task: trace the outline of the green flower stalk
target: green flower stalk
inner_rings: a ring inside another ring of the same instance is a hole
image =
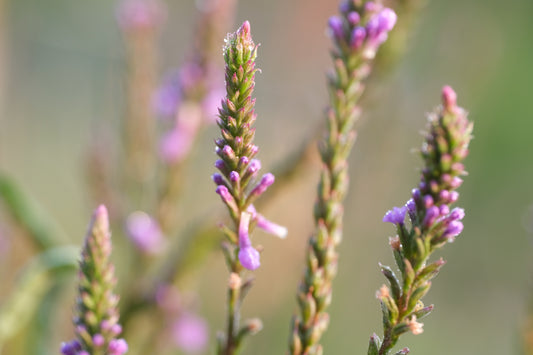
[[[380,300],[383,317],[384,336],[382,341],[375,333],[370,339],[368,355],[388,355],[402,334],[409,331],[416,335],[423,332],[423,324],[417,321],[432,311],[434,305],[424,306],[421,299],[430,290],[431,282],[445,263],[442,258],[430,263],[429,259],[435,250],[452,241],[463,231],[464,210],[460,208],[450,210],[450,206],[457,201],[459,195],[456,190],[462,183],[461,175],[465,175],[463,161],[467,155],[473,124],[468,121],[466,112],[456,105],[456,93],[447,85],[442,92],[442,105],[429,115],[425,141],[420,152],[424,162],[420,185],[412,191],[412,197],[402,208],[395,207],[386,213],[382,221],[396,224],[397,235],[389,239],[396,263],[401,275],[401,282],[391,267],[380,265],[382,272],[389,282],[389,286],[383,285],[375,296]],[[410,225],[405,224],[405,214],[409,215]],[[406,348],[395,354],[404,354],[408,352]]]
[[[332,282],[337,272],[338,246],[342,238],[343,203],[348,187],[348,164],[347,159],[356,136],[354,127],[360,115],[359,101],[364,89],[363,81],[367,78],[371,70],[371,64],[380,45],[387,39],[388,33],[395,25],[396,15],[391,9],[383,7],[380,3],[352,0],[341,3],[341,16],[332,16],[329,21],[329,32],[334,44],[331,54],[334,62],[334,70],[328,79],[330,106],[327,111],[327,132],[324,140],[320,147],[321,157],[323,164],[314,211],[314,216],[316,227],[314,234],[310,237],[306,257],[306,267],[297,295],[300,311],[298,315],[293,318],[289,342],[290,354],[297,355],[322,354],[322,347],[319,342],[322,335],[328,326],[329,316],[326,311],[332,299]]]
[[[119,297],[112,292],[116,282],[114,271],[114,267],[110,260],[111,244],[108,215],[106,207],[101,205],[94,212],[87,234],[81,256],[79,278],[78,296],[76,302],[76,314],[73,321],[75,327],[76,339],[70,342],[62,344],[61,349],[63,355],[121,355],[127,352],[128,347],[124,339],[118,339],[122,329],[119,323],[119,315],[117,307]]]
[[[152,110],[152,99],[156,84],[157,62],[157,53],[156,46],[160,28],[166,17],[164,4],[157,0],[120,0],[117,12],[117,22],[123,33],[127,52],[126,57],[128,69],[126,87],[127,96],[126,101],[126,110],[123,124],[125,169],[123,178],[125,183],[130,204],[136,209],[140,209],[147,201],[152,201],[154,197],[154,173],[156,164],[155,153],[155,122]]]
[[[269,221],[255,210],[253,202],[265,192],[268,187],[274,183],[274,174],[268,173],[257,179],[261,164],[255,157],[259,148],[252,143],[256,131],[252,126],[256,119],[254,108],[255,100],[251,97],[255,84],[255,73],[259,70],[255,66],[257,50],[250,33],[250,24],[246,21],[236,32],[228,35],[223,51],[225,62],[226,97],[222,100],[217,123],[221,130],[222,137],[216,140],[216,153],[219,157],[214,166],[221,172],[211,176],[217,187],[216,191],[228,208],[234,227],[222,227],[228,242],[222,245],[231,274],[228,293],[228,309],[227,330],[224,336],[219,337],[218,354],[230,355],[237,354],[246,335],[259,331],[261,324],[259,320],[248,321],[243,327],[239,326],[240,306],[251,285],[251,280],[243,280],[244,269],[255,270],[261,265],[259,251],[253,247],[250,236],[255,226],[282,238],[286,236],[287,229]]]

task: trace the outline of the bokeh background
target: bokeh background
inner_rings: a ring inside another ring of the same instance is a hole
[[[425,300],[437,307],[424,321],[424,332],[421,336],[405,335],[399,345],[410,347],[413,354],[520,354],[521,332],[527,317],[533,271],[533,136],[533,2],[529,0],[430,0],[416,19],[404,55],[376,76],[368,88],[356,146],[350,159],[351,185],[345,208],[345,233],[331,311],[331,327],[322,340],[327,354],[364,354],[371,332],[381,333],[379,305],[373,294],[385,280],[378,270],[378,261],[393,264],[387,241],[393,230],[380,220],[387,209],[404,203],[418,180],[419,157],[412,150],[419,146],[426,113],[439,103],[441,86],[448,83],[457,90],[460,105],[468,109],[475,124],[471,153],[466,163],[469,173],[461,190],[460,205],[466,209],[465,230],[458,240],[437,253],[448,261]],[[2,0],[0,83],[0,169],[10,175],[54,217],[72,243],[80,245],[93,207],[86,191],[84,174],[85,154],[96,127],[107,127],[107,136],[119,143],[119,120],[124,111],[124,43],[115,20],[116,2],[107,0],[79,1],[59,0]],[[302,0],[240,1],[236,21],[250,20],[255,40],[261,43],[258,62],[262,72],[257,78],[257,142],[264,167],[269,167],[294,150],[321,123],[326,102],[325,73],[330,64],[325,26],[328,17],[336,11],[336,1]],[[244,317],[259,316],[266,328],[247,343],[245,354],[266,355],[285,353],[290,318],[296,307],[295,292],[303,267],[304,246],[312,228],[311,212],[317,176],[316,169],[309,171],[271,203],[264,214],[289,228],[288,240],[280,241],[258,232],[255,240],[264,246],[261,267],[243,310]],[[195,10],[194,0],[167,1],[168,11],[159,42],[159,76],[181,64],[191,39]],[[218,134],[214,126],[201,135],[187,174],[184,198],[190,211],[201,213],[220,203],[210,180],[214,159],[212,139]],[[200,312],[210,320],[212,340],[216,330],[223,327],[227,273],[221,253],[216,250],[199,272]],[[5,234],[0,253],[0,296],[5,298],[24,263],[29,259],[28,241]],[[63,314],[44,326],[55,330],[48,349],[41,349],[42,354],[56,354],[59,342],[71,336],[67,320],[74,301],[66,296],[61,304]],[[22,343],[23,334],[11,342]],[[23,349],[11,343],[11,349]]]

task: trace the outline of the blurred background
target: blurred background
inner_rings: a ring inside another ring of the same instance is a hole
[[[466,209],[465,230],[457,240],[437,253],[448,261],[424,302],[437,305],[433,313],[424,320],[424,334],[403,336],[399,346],[409,346],[413,354],[520,354],[521,336],[533,291],[533,187],[533,68],[533,2],[528,0],[429,0],[414,21],[404,55],[378,70],[366,91],[357,142],[350,159],[351,185],[345,208],[345,232],[331,310],[331,324],[322,341],[327,354],[364,354],[371,332],[381,333],[379,305],[373,294],[385,282],[377,263],[394,264],[387,240],[394,231],[380,220],[389,208],[403,204],[418,181],[420,161],[413,149],[419,147],[426,113],[440,102],[440,88],[447,83],[457,91],[459,104],[467,109],[475,125],[471,153],[465,164],[469,173],[461,190],[460,206]],[[65,243],[81,245],[91,211],[95,207],[87,193],[85,173],[86,157],[91,140],[106,139],[120,146],[120,120],[125,110],[125,44],[116,20],[116,1],[100,0],[82,2],[63,0],[1,0],[0,39],[0,169],[11,177],[50,214],[65,233]],[[250,20],[255,41],[260,43],[258,64],[262,71],[256,78],[257,143],[265,170],[298,148],[322,121],[327,99],[324,76],[330,65],[325,27],[329,16],[337,12],[336,1],[302,0],[240,1],[235,23]],[[261,317],[265,329],[248,341],[244,354],[267,355],[285,353],[290,318],[296,309],[295,291],[303,269],[304,246],[312,229],[312,205],[318,178],[317,169],[310,169],[276,197],[263,214],[290,229],[288,238],[282,241],[257,232],[255,242],[263,245],[262,264],[243,310],[243,317]],[[214,125],[201,133],[184,177],[183,202],[190,214],[203,214],[221,205],[209,176],[214,172],[213,139],[219,135]],[[192,38],[197,8],[193,0],[167,1],[166,17],[158,41],[158,81],[170,70],[182,64]],[[210,321],[211,340],[224,323],[227,272],[221,253],[216,249],[204,263],[193,286],[200,293],[199,313]],[[31,243],[4,226],[0,242],[0,301],[6,299],[20,271],[33,254]],[[59,314],[42,326],[53,330],[43,354],[58,354],[59,343],[73,336],[69,325],[76,279],[72,276],[61,299]],[[28,334],[24,330],[7,343],[7,354],[27,354],[21,345]],[[125,250],[116,247],[113,254],[117,257]],[[186,226],[192,221],[184,219],[179,222]],[[206,353],[213,353],[214,340]]]

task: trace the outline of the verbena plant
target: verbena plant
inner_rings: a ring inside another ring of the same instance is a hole
[[[11,180],[0,177],[0,196],[12,221],[28,233],[40,253],[0,311],[0,346],[35,316],[30,305],[58,294],[47,291],[61,272],[78,269],[78,283],[73,318],[74,339],[60,346],[63,355],[119,355],[127,353],[168,353],[179,347],[184,353],[202,353],[208,342],[207,321],[198,315],[194,292],[182,281],[191,276],[214,246],[221,245],[229,272],[226,325],[217,337],[216,354],[233,355],[242,352],[245,339],[261,330],[262,322],[256,318],[241,321],[241,306],[253,283],[253,271],[260,267],[261,248],[253,245],[252,233],[256,227],[284,239],[288,230],[260,214],[277,174],[277,185],[291,185],[291,177],[307,162],[306,148],[287,159],[278,171],[260,176],[259,148],[254,144],[256,113],[254,92],[258,47],[252,38],[250,22],[246,21],[235,32],[227,35],[224,44],[220,40],[232,21],[236,0],[208,0],[200,8],[194,41],[181,68],[169,74],[160,86],[156,86],[156,42],[165,11],[160,3],[149,0],[124,0],[118,8],[118,21],[127,46],[127,106],[123,123],[123,155],[117,170],[110,169],[107,149],[96,144],[88,157],[88,177],[92,198],[102,204],[95,210],[79,257],[73,254],[73,249],[60,246],[56,230]],[[290,355],[324,354],[321,338],[331,321],[328,310],[333,298],[333,286],[338,267],[339,246],[343,236],[343,210],[349,182],[348,158],[355,142],[357,123],[362,111],[361,98],[372,69],[380,70],[380,63],[389,62],[394,52],[386,49],[387,58],[380,57],[380,47],[395,39],[395,30],[404,33],[420,2],[398,1],[387,7],[378,1],[349,0],[341,2],[339,14],[331,17],[326,30],[332,42],[332,66],[327,78],[329,101],[325,114],[325,128],[319,147],[321,166],[314,207],[308,206],[315,225],[305,250],[303,274],[296,291],[297,313],[292,317],[287,350]],[[409,349],[394,349],[402,333],[422,334],[420,319],[434,309],[421,301],[445,261],[430,259],[435,250],[456,239],[463,229],[464,209],[451,207],[457,200],[472,130],[465,111],[457,105],[456,93],[446,85],[442,91],[442,102],[429,117],[420,154],[424,161],[420,182],[405,205],[388,211],[382,221],[395,224],[397,234],[389,239],[396,267],[380,266],[388,282],[376,292],[382,310],[383,336],[371,335],[367,353],[371,355],[406,354]],[[221,131],[215,142],[213,183],[230,216],[201,217],[196,225],[184,227],[178,214],[187,160],[202,128],[216,123]],[[130,272],[120,282],[121,298],[111,257],[111,228],[127,237]],[[225,68],[217,65],[222,45]],[[154,113],[162,118],[162,128],[155,124]],[[363,344],[353,353],[365,353]],[[144,323],[143,332],[138,332],[139,322]]]

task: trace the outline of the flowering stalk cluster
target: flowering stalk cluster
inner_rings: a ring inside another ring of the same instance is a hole
[[[371,336],[368,355],[388,355],[401,334],[410,331],[415,335],[423,332],[422,324],[417,321],[432,311],[434,305],[424,306],[421,300],[431,287],[431,281],[438,273],[445,263],[443,258],[428,264],[429,258],[434,251],[449,242],[453,242],[463,229],[464,209],[454,208],[450,210],[450,206],[457,201],[459,195],[456,190],[462,183],[460,176],[465,174],[463,162],[467,155],[473,124],[468,121],[466,112],[456,105],[456,93],[447,85],[442,92],[442,105],[428,117],[428,127],[421,153],[424,163],[420,185],[412,191],[412,198],[401,208],[396,207],[386,213],[382,221],[395,224],[397,228],[397,235],[389,240],[401,278],[401,282],[390,267],[381,265],[381,270],[389,282],[389,286],[383,285],[376,295],[380,301],[383,315],[384,337],[382,341],[375,335]],[[410,227],[405,224],[405,214],[409,215]],[[398,353],[407,353],[407,348]]]
[[[116,282],[114,274],[114,267],[110,261],[111,243],[107,209],[102,205],[95,210],[88,230],[81,256],[79,276],[79,285],[76,309],[76,315],[73,320],[76,334],[76,339],[70,342],[62,344],[61,349],[63,355],[121,355],[127,352],[128,346],[124,339],[119,339],[122,328],[118,322],[119,318],[117,307],[119,298],[112,290]]]
[[[337,272],[337,263],[338,255],[336,249],[342,238],[343,203],[348,187],[348,166],[347,159],[355,139],[354,126],[360,115],[358,103],[364,88],[363,82],[370,73],[370,66],[378,48],[387,38],[389,31],[395,26],[396,16],[392,10],[374,2],[366,2],[355,0],[349,0],[342,3],[340,16],[332,16],[329,21],[329,30],[334,46],[332,52],[334,71],[329,77],[330,106],[327,111],[328,124],[326,137],[320,148],[321,157],[323,164],[314,211],[316,230],[309,240],[309,245],[306,255],[306,268],[298,292],[300,315],[293,317],[290,341],[290,354],[322,354],[322,348],[319,343],[321,336],[328,326],[329,318],[326,310],[331,302],[332,292],[332,282]]]
[[[253,203],[274,181],[274,175],[268,173],[257,179],[261,164],[255,157],[259,148],[253,144],[255,129],[251,127],[256,119],[254,108],[255,101],[252,97],[255,81],[257,48],[252,39],[250,32],[250,24],[246,21],[236,32],[228,35],[223,52],[226,65],[225,68],[226,96],[221,103],[218,124],[221,130],[222,137],[216,140],[216,153],[219,157],[215,164],[220,173],[215,173],[212,177],[217,186],[216,191],[228,208],[234,228],[222,227],[228,241],[223,248],[231,274],[229,285],[228,316],[227,334],[224,339],[220,339],[218,353],[227,355],[237,353],[244,336],[260,329],[259,321],[252,321],[240,329],[238,324],[240,304],[252,281],[242,281],[241,274],[243,269],[254,270],[260,266],[259,251],[252,246],[250,235],[255,225],[272,234],[282,237],[286,236],[286,229],[267,220],[255,210]]]
[[[125,177],[130,189],[130,194],[134,199],[137,208],[145,198],[147,193],[151,191],[155,160],[153,151],[155,128],[151,106],[152,95],[155,85],[157,61],[156,50],[156,44],[160,26],[164,22],[165,16],[164,5],[157,0],[122,0],[119,5],[117,15],[118,24],[123,32],[127,48],[128,73],[127,78],[127,110],[124,123],[124,133],[125,155],[127,167]]]
[[[177,201],[183,186],[182,171],[183,164],[191,152],[197,136],[203,127],[215,123],[218,102],[224,94],[224,88],[222,84],[223,72],[218,62],[221,42],[233,21],[236,4],[236,0],[207,0],[197,4],[199,11],[191,49],[180,69],[167,77],[156,93],[154,102],[156,111],[160,117],[173,117],[172,127],[162,136],[159,145],[159,155],[166,168],[164,181],[159,192],[157,212],[157,218],[164,233],[169,234],[175,231],[179,214],[176,210]]]

